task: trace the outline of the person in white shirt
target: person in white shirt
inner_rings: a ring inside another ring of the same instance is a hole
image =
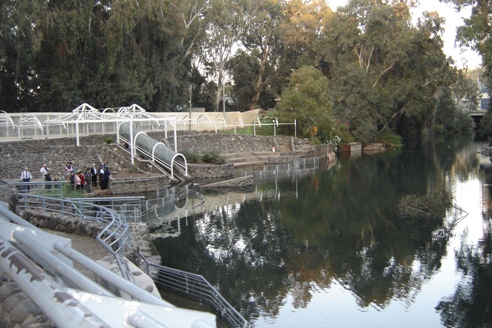
[[[49,167],[48,169],[47,164],[42,164],[44,165],[40,168],[40,172],[44,178],[45,181],[49,181],[47,179],[47,174],[48,176],[50,175],[49,171]]]
[[[43,165],[40,170],[40,172],[44,178],[44,181],[52,181],[51,174],[49,172],[49,167],[48,169],[47,164],[43,164]],[[51,185],[46,185],[45,188],[47,189],[51,189]]]
[[[21,174],[20,179],[23,182],[30,182],[32,178],[32,176],[30,172],[29,171],[28,167],[25,167]],[[27,184],[23,186],[23,191],[26,192],[30,191],[30,185]]]

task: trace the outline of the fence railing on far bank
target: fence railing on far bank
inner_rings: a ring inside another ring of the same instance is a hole
[[[238,128],[253,127],[256,133],[256,128],[263,126],[273,126],[274,132],[278,126],[291,125],[296,129],[296,122],[280,122],[275,118],[270,121],[261,121],[259,117],[259,110],[252,110],[244,112],[192,112],[188,113],[182,112],[148,112],[136,105],[118,108],[107,108],[103,110],[96,109],[87,104],[83,104],[71,112],[65,113],[48,112],[32,113],[7,113],[0,110],[0,142],[37,139],[76,138],[92,135],[116,135],[120,122],[131,122],[137,130],[147,132],[164,132],[165,134],[178,131],[209,131],[234,130]]]

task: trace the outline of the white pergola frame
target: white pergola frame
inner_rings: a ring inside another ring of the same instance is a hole
[[[127,107],[120,107],[117,111],[113,108],[105,108],[102,112],[88,104],[84,103],[73,110],[71,114],[59,115],[56,119],[47,120],[42,124],[38,121],[40,127],[45,126],[62,125],[65,129],[70,125],[75,125],[76,137],[76,145],[80,146],[80,134],[79,127],[81,124],[94,123],[113,123],[117,124],[117,141],[119,144],[119,126],[124,122],[130,123],[130,134],[133,135],[133,122],[153,122],[160,126],[163,122],[165,125],[165,133],[167,138],[167,124],[172,124],[174,128],[174,148],[177,152],[176,123],[175,117],[161,117],[147,113],[143,108],[135,104]],[[134,165],[135,150],[134,149],[134,137],[130,141],[131,161]]]

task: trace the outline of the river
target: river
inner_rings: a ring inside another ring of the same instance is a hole
[[[492,327],[492,281],[489,261],[492,257],[492,241],[489,223],[489,198],[492,182],[489,158],[478,155],[477,150],[487,147],[486,142],[475,141],[470,137],[426,142],[379,154],[339,158],[335,165],[302,175],[276,179],[258,180],[254,190],[247,192],[204,192],[205,197],[215,204],[202,214],[191,216],[170,224],[172,232],[153,241],[163,260],[163,265],[201,274],[255,327]],[[421,196],[439,188],[445,188],[452,193],[453,206],[438,219],[405,219],[398,214],[397,205],[405,195]]]

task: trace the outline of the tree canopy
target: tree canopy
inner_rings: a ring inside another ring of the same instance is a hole
[[[31,111],[69,111],[85,101],[98,108],[126,106],[135,103],[150,111],[170,111],[189,101],[191,87],[193,102],[210,111],[217,111],[224,96],[228,101],[228,109],[241,111],[256,107],[267,108],[277,107],[286,115],[285,107],[288,101],[304,103],[290,107],[301,110],[296,118],[306,127],[316,123],[328,131],[334,122],[340,120],[347,123],[352,134],[361,141],[368,142],[389,131],[403,135],[415,135],[427,128],[433,128],[440,91],[447,87],[453,92],[461,89],[453,87],[460,81],[460,75],[442,49],[443,18],[434,13],[425,13],[415,24],[410,11],[415,1],[353,0],[334,13],[323,0],[226,0],[159,0],[125,1],[50,0],[34,2],[23,0],[5,0],[0,5],[0,109],[8,112]],[[473,45],[485,56],[488,50],[487,39],[472,35],[470,30],[484,18],[478,14],[468,21],[469,26],[460,30],[459,39]],[[315,82],[324,84],[325,89],[302,100],[294,100],[306,92],[295,89],[295,85],[308,85]],[[482,11],[487,10],[480,2],[469,0]],[[458,7],[465,3],[461,0],[454,0]],[[310,77],[299,82],[300,76]]]

